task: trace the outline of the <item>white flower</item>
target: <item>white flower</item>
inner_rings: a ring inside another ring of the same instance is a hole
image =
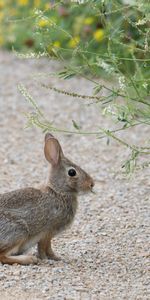
[[[141,19],[139,19],[138,22],[134,23],[137,25],[144,25],[147,21],[147,19],[145,18]]]
[[[112,74],[114,72],[114,68],[107,63],[103,60],[99,59],[98,61],[97,59],[97,65],[99,66],[109,74]]]
[[[119,86],[121,90],[125,90],[126,87],[125,82],[125,77],[124,76],[120,76],[118,79],[119,83]]]
[[[141,85],[146,89],[147,89],[148,85],[146,82]]]
[[[115,117],[116,114],[114,110],[114,109],[115,108],[110,105],[108,105],[108,106],[104,108],[102,113],[104,114],[102,115],[114,115]]]

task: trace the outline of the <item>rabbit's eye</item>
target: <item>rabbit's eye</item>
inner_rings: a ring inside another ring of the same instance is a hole
[[[72,168],[68,170],[68,175],[72,177],[76,176],[76,170]]]

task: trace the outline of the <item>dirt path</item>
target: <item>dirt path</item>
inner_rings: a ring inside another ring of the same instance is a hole
[[[123,179],[118,169],[126,154],[125,149],[112,141],[108,147],[105,141],[90,137],[70,135],[57,135],[60,139],[65,152],[69,157],[82,166],[95,178],[96,184],[95,188],[96,194],[80,197],[78,214],[72,227],[54,240],[54,249],[63,258],[61,262],[44,261],[35,266],[0,265],[0,300],[19,300],[32,299],[97,300],[115,300],[126,299],[139,300],[150,299],[148,271],[149,252],[148,239],[148,204],[150,192],[150,173],[148,169],[141,173],[136,174],[132,180]],[[47,167],[43,154],[43,135],[41,131],[35,128],[24,130],[25,120],[23,113],[29,111],[29,106],[17,90],[17,83],[23,82],[35,98],[50,121],[54,121],[58,126],[71,128],[73,119],[86,129],[96,129],[101,125],[109,127],[109,121],[104,119],[100,113],[100,107],[86,106],[81,100],[69,98],[43,89],[34,82],[30,75],[39,72],[50,72],[57,68],[56,63],[43,60],[37,62],[33,61],[21,60],[7,53],[0,52],[0,141],[1,149],[0,154],[1,178],[0,193],[28,185],[36,185],[44,181],[47,175]],[[58,87],[90,94],[90,84],[81,79],[74,79],[63,82],[55,78],[46,80]],[[143,141],[144,137],[149,137],[148,128],[144,128],[141,136],[136,128],[131,133],[131,138],[134,143]],[[42,78],[41,81],[47,81]]]

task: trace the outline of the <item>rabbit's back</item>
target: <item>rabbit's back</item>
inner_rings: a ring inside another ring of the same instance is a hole
[[[31,187],[27,187],[29,188],[20,189],[9,192],[3,193],[5,194],[0,194],[0,208],[18,208],[23,206],[21,205],[23,205],[28,202],[28,203],[32,203],[32,202],[36,201],[37,198],[41,197],[42,193],[39,189],[33,188]]]
[[[43,191],[38,189],[32,188],[26,188],[6,193],[0,196],[0,210],[1,214],[6,213],[13,219],[15,215],[15,217],[21,220],[23,220],[26,225],[31,236],[39,233],[45,231],[50,230],[53,235],[62,230],[71,223],[74,217],[76,210],[77,206],[77,202],[76,197],[70,197],[55,193],[54,191],[48,188]]]

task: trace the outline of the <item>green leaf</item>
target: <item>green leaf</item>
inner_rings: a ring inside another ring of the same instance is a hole
[[[67,70],[66,71],[62,71],[58,73],[59,78],[65,79],[69,79],[76,75],[75,72],[71,72]]]
[[[81,129],[81,125],[80,127],[76,122],[77,121],[72,120],[73,125],[75,129],[80,130]]]
[[[93,95],[97,95],[102,89],[102,86],[100,85],[96,85],[93,90]]]

